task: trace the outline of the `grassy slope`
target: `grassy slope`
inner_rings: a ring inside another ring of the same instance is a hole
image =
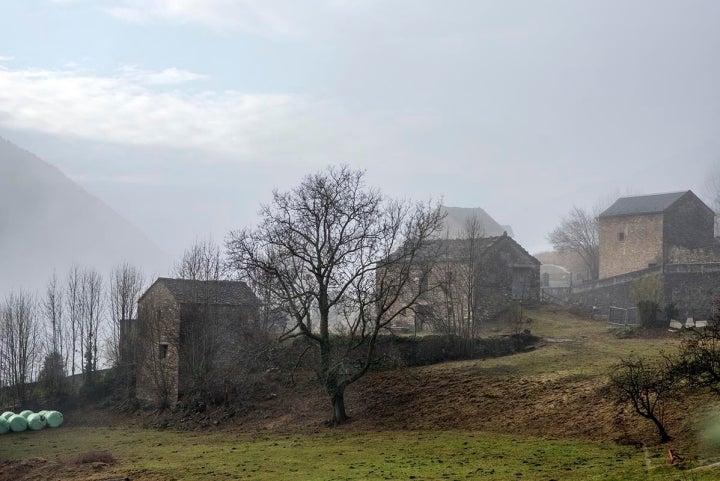
[[[652,446],[655,436],[651,424],[614,405],[605,393],[606,372],[613,363],[631,353],[656,356],[675,348],[677,339],[618,339],[603,323],[579,319],[559,310],[543,309],[529,313],[534,319],[528,327],[536,334],[553,340],[535,351],[498,359],[460,362],[372,374],[350,390],[348,402],[353,422],[338,430],[320,428],[327,402],[318,389],[302,383],[294,387],[302,392],[292,398],[285,393],[259,404],[257,409],[225,429],[191,433],[163,432],[124,427],[74,427],[72,422],[60,429],[0,437],[0,459],[23,458],[24,469],[19,462],[0,462],[0,480],[17,479],[26,471],[29,479],[107,479],[113,476],[127,476],[131,479],[268,479],[417,479],[718,479],[720,470],[683,471],[665,465],[664,456],[668,446]],[[677,437],[672,446],[689,455],[686,468],[720,459],[720,453],[700,444],[694,436],[693,413],[701,400],[691,399],[674,405],[669,416],[670,432]],[[74,466],[63,462],[78,452],[109,449],[119,461],[115,466]],[[649,443],[647,450],[617,442]],[[489,330],[503,331],[496,324]],[[26,460],[40,455],[44,460]]]

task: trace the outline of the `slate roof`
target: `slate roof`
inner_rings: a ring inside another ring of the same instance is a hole
[[[620,216],[662,213],[678,200],[682,197],[691,192],[691,191],[678,192],[619,198],[607,209],[599,215],[599,218]]]
[[[233,305],[237,306],[258,303],[257,298],[245,282],[224,280],[214,281],[209,281],[167,278],[159,277],[153,285],[163,284],[179,304],[208,303],[219,305]],[[141,298],[149,292],[150,287]]]
[[[421,262],[427,260],[437,261],[445,259],[461,261],[468,257],[468,245],[469,241],[466,239],[440,239],[431,241],[416,254],[416,260]],[[482,237],[475,239],[477,251],[478,255],[483,255],[493,247],[503,242],[509,242],[515,245],[516,248],[532,262],[540,265],[540,262],[536,259],[511,237],[504,235],[505,236]]]

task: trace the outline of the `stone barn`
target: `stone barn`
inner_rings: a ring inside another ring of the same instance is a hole
[[[599,215],[599,279],[616,276],[649,268],[672,264],[686,263],[693,255],[698,262],[715,262],[718,258],[714,238],[714,212],[697,197],[693,192],[689,191],[628,197],[621,198]]]
[[[396,321],[395,325],[419,330],[428,327],[448,326],[460,319],[469,319],[471,309],[476,323],[492,319],[510,307],[521,302],[534,302],[540,299],[540,262],[527,252],[524,248],[508,235],[471,239],[443,239],[431,241],[418,256],[415,261],[418,266],[417,270],[430,272],[422,280],[424,286],[412,286],[408,290],[419,289],[426,291],[418,300],[412,312],[406,312]]]
[[[258,335],[257,318],[259,301],[246,284],[239,281],[208,281],[162,278],[158,278],[139,299],[137,325],[135,330],[137,353],[136,392],[138,398],[164,405],[170,405],[186,394],[194,394],[215,396],[224,392],[237,380],[238,367],[242,360],[243,347],[247,345],[247,339]]]

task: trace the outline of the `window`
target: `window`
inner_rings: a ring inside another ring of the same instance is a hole
[[[623,242],[625,240],[625,236],[624,232],[619,232],[617,236],[619,242]]]
[[[162,360],[167,358],[168,350],[168,344],[166,343],[160,343],[159,345],[158,358]]]

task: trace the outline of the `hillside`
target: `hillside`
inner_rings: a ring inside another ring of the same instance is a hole
[[[527,313],[532,320],[524,325],[545,340],[537,350],[505,357],[455,362],[371,373],[349,388],[346,397],[350,422],[340,429],[384,431],[468,430],[620,444],[656,444],[657,438],[653,425],[634,414],[630,408],[618,406],[608,394],[607,375],[612,365],[631,353],[653,357],[677,348],[678,338],[663,331],[633,338],[624,338],[603,322],[581,318],[556,308],[543,308]],[[152,420],[138,413],[134,421],[149,426],[166,426],[179,429],[205,429],[217,425],[249,432],[304,432],[322,429],[330,413],[330,403],[311,373],[295,372],[291,384],[286,376],[275,373],[266,378],[255,399],[230,417],[225,409],[209,410],[196,415],[171,415]],[[693,423],[697,421],[703,397],[676,399],[665,414],[669,429],[679,445],[694,444]],[[492,323],[484,326],[486,337],[515,331],[516,325]]]
[[[166,255],[135,226],[68,178],[61,171],[32,154],[0,137],[0,294],[14,287],[41,288],[54,268],[61,276],[74,263],[85,266],[92,266],[104,273],[118,263],[126,260],[141,267],[149,274],[166,269]]]

